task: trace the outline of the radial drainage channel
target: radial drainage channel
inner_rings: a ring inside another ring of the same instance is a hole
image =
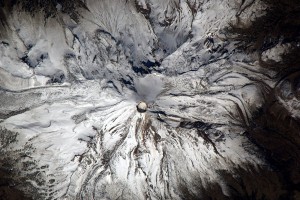
[[[137,106],[137,111],[141,113],[143,113],[147,111],[147,104],[144,102],[142,101],[138,103]]]

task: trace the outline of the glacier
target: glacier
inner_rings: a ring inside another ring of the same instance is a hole
[[[269,88],[284,88],[278,98],[295,117],[300,115],[294,108],[299,104],[297,99],[284,100],[289,82],[280,83],[275,71],[261,67],[256,56],[237,50],[237,41],[227,38],[226,27],[238,20],[246,24],[265,13],[265,5],[258,1],[214,0],[88,0],[72,14],[63,12],[64,5],[58,3],[52,17],[45,17],[45,11],[41,9],[32,13],[25,11],[21,5],[14,5],[12,10],[1,8],[2,19],[0,40],[0,124],[1,170],[9,174],[11,183],[28,197],[37,199],[232,199],[237,192],[245,197],[255,194],[257,198],[275,199],[283,193],[278,176],[270,168],[261,151],[247,136],[247,128],[266,102]],[[278,59],[278,55],[284,51],[284,47],[277,46],[263,53],[267,57]],[[147,112],[137,112],[137,104],[141,101],[147,102]],[[251,174],[260,174],[260,181]],[[240,188],[233,194],[232,186]],[[241,178],[245,183],[238,182]]]

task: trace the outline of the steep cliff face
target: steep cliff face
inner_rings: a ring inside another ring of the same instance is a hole
[[[254,198],[261,199],[296,198],[297,191],[286,184],[285,174],[276,171],[269,157],[270,150],[278,149],[279,144],[273,137],[275,147],[268,146],[266,137],[272,137],[267,129],[259,129],[265,124],[263,116],[272,117],[272,110],[277,111],[276,101],[297,126],[299,117],[299,87],[297,74],[284,81],[274,69],[261,67],[258,56],[238,49],[239,41],[228,36],[229,24],[239,23],[246,24],[265,14],[266,5],[259,1],[159,0],[87,0],[70,2],[64,1],[35,1],[32,6],[29,1],[1,3],[0,64],[0,179],[4,180],[0,196],[9,199],[12,195],[11,188],[21,191],[21,196],[36,199],[228,199]],[[268,47],[263,53],[266,58],[280,59],[288,44]],[[297,158],[292,156],[293,187],[297,185]],[[295,131],[287,137],[297,142],[290,145],[298,152],[299,134]],[[147,104],[147,112],[139,112],[136,107],[141,100]]]

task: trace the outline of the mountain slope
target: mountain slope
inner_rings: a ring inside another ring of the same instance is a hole
[[[150,0],[105,0],[101,1],[87,0],[70,6],[64,1],[39,4],[28,11],[26,2],[13,5],[3,3],[2,10],[0,54],[0,81],[1,171],[5,172],[9,183],[29,197],[35,199],[238,199],[246,198],[265,199],[285,198],[294,196],[285,187],[281,175],[277,173],[253,138],[249,137],[248,132],[258,114],[269,102],[268,97],[279,81],[276,71],[261,67],[255,54],[248,54],[238,49],[238,41],[228,38],[227,29],[230,23],[239,22],[248,23],[253,19],[264,14],[265,5],[257,1],[224,1],[170,0],[166,1]],[[145,101],[149,109],[143,114],[135,108],[140,101]],[[266,52],[270,57],[277,50]],[[275,95],[274,99],[280,100],[281,95]],[[287,104],[286,108],[294,108]]]

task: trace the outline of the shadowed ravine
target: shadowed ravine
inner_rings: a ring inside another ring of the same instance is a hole
[[[138,0],[34,1],[0,1],[0,199],[131,199],[296,199],[300,198],[299,186],[300,182],[299,158],[300,152],[299,121],[300,75],[293,59],[297,58],[299,40],[297,14],[288,15],[289,5],[280,0],[273,4],[269,1],[199,0]],[[290,0],[291,12],[296,13],[300,10],[299,3]],[[263,24],[270,24],[278,28],[269,35],[265,33],[272,30]],[[295,18],[294,25],[288,23],[289,18]],[[286,17],[282,21],[274,13]],[[285,28],[290,32],[280,31]]]

